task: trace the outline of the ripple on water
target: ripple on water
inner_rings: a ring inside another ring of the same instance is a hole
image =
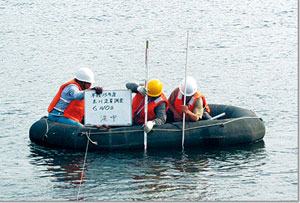
[[[1,103],[0,110],[1,147],[0,152],[3,191],[0,195],[1,200],[14,201],[56,201],[77,200],[77,196],[83,164],[84,153],[37,146],[31,143],[28,137],[29,128],[34,121],[47,114],[48,105],[62,83],[71,79],[78,68],[84,66],[92,68],[95,73],[96,85],[102,86],[106,89],[123,89],[128,81],[142,83],[145,77],[145,39],[149,40],[149,78],[157,77],[163,81],[164,90],[168,96],[184,76],[186,49],[186,29],[189,28],[189,41],[187,73],[197,79],[199,88],[206,96],[209,103],[229,104],[254,110],[264,121],[267,132],[263,144],[224,149],[181,151],[134,152],[88,153],[83,182],[79,199],[87,201],[133,201],[242,201],[284,201],[297,199],[297,156],[298,152],[297,139],[297,1],[205,1],[163,1],[156,5],[153,1],[67,1],[17,1],[1,1],[0,59],[1,57],[0,80],[5,85],[0,92]]]

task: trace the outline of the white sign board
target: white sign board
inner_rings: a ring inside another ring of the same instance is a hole
[[[85,99],[85,115],[84,120],[85,125],[97,125],[120,126],[128,126],[132,125],[132,104],[131,106],[132,98],[132,94],[131,90],[104,90],[102,94],[97,95],[94,90],[90,90],[85,92],[84,101]]]

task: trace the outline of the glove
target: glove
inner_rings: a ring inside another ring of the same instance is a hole
[[[147,93],[147,91],[145,87],[143,86],[138,86],[137,89],[138,92],[142,94],[142,96],[144,96],[145,97]]]
[[[152,121],[147,121],[144,127],[144,131],[147,133],[149,133],[152,129],[154,125],[154,122]]]
[[[102,94],[103,90],[103,88],[98,86],[95,87],[91,89],[96,91],[96,94]]]

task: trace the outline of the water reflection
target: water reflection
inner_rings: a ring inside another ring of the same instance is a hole
[[[215,189],[221,186],[216,187],[215,182],[222,177],[227,177],[236,178],[242,169],[252,170],[252,173],[265,163],[266,154],[263,141],[255,144],[214,149],[207,149],[187,150],[183,152],[179,150],[148,150],[146,154],[141,151],[90,152],[88,153],[81,193],[81,200],[98,201],[106,201],[113,200],[117,201],[148,200],[205,200],[212,200]],[[41,178],[49,178],[54,183],[54,187],[62,188],[66,189],[77,188],[80,181],[83,163],[84,153],[61,150],[54,150],[34,145],[31,146],[30,164],[37,166],[40,170]],[[77,191],[73,190],[73,194]]]
[[[212,192],[211,185],[213,185],[215,177],[221,174],[229,176],[234,175],[235,172],[241,168],[255,168],[260,165],[264,165],[266,163],[261,160],[266,157],[263,141],[252,145],[247,145],[214,149],[190,150],[184,152],[176,151],[149,151],[144,157],[140,165],[142,171],[141,175],[134,174],[132,183],[138,186],[137,189],[149,198],[145,200],[154,200],[154,195],[157,200],[175,200],[186,193],[195,193],[197,190],[197,198],[193,194],[193,198],[186,197],[186,200],[204,199],[208,196],[207,194]],[[164,196],[168,193],[168,197]]]
[[[29,156],[31,164],[36,166],[41,169],[41,178],[50,178],[51,181],[55,182],[59,182],[68,183],[68,185],[63,187],[77,187],[76,185],[80,184],[84,184],[86,176],[84,172],[82,175],[83,164],[84,160],[84,154],[80,152],[76,152],[64,150],[57,150],[35,145],[36,144],[31,144],[30,147],[31,155]],[[94,160],[90,156],[89,159],[86,163],[84,170],[85,172],[88,171],[88,165]],[[51,177],[55,177],[55,179],[51,179]],[[80,181],[82,177],[82,182]],[[56,187],[60,187],[59,185]]]

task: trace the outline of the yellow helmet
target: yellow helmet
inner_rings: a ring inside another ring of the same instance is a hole
[[[148,96],[155,97],[157,97],[161,95],[163,86],[160,80],[156,79],[153,79],[149,81],[148,84]]]

